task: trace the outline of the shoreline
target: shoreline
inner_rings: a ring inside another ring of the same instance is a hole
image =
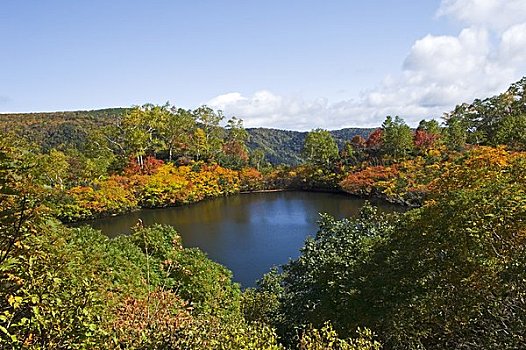
[[[242,191],[226,195],[214,197],[209,197],[198,201],[173,205],[150,207],[136,207],[129,210],[118,213],[103,213],[95,217],[72,221],[64,221],[60,220],[62,223],[71,227],[76,227],[91,221],[113,217],[116,217],[143,210],[153,210],[171,208],[188,206],[209,200],[236,195],[243,195],[261,193],[297,192],[328,193],[344,195],[350,198],[358,198],[368,200],[374,204],[374,202],[382,202],[410,209],[412,209],[419,206],[412,205],[399,201],[390,200],[384,196],[372,194],[368,196],[359,196],[342,190],[334,189],[308,189],[286,188],[280,188],[278,189],[267,189],[248,191]]]

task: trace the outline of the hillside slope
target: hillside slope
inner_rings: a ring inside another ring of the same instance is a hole
[[[98,110],[34,113],[22,113],[0,114],[0,132],[13,132],[41,146],[42,150],[45,151],[65,145],[77,147],[83,143],[89,130],[96,128],[101,128],[111,124],[126,113],[127,108],[110,108]],[[247,130],[250,136],[247,145],[251,151],[258,148],[265,150],[266,160],[275,165],[279,164],[296,165],[301,162],[301,151],[307,132],[264,128],[249,128]],[[366,137],[374,129],[352,128],[333,130],[331,133],[340,147],[354,136],[359,135]]]
[[[264,150],[267,160],[273,164],[283,164],[296,165],[301,163],[301,152],[307,133],[295,131],[265,128],[251,128],[246,130],[251,134],[247,145],[251,150],[259,148]],[[340,149],[346,141],[350,140],[356,135],[360,135],[365,138],[375,129],[361,128],[347,128],[343,129],[330,131],[332,135],[335,139]]]

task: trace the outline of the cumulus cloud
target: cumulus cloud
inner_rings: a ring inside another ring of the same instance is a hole
[[[238,93],[230,93],[218,96],[207,102],[208,105],[214,108],[224,110],[227,114],[238,116],[245,120],[245,126],[250,127],[276,127],[299,130],[308,129],[317,122],[321,122],[320,118],[326,115],[328,107],[327,100],[322,98],[310,101],[306,101],[298,97],[288,97],[280,96],[266,90],[255,92],[252,96],[245,97]]]
[[[423,118],[439,118],[443,113],[451,110],[456,104],[493,95],[502,91],[511,83],[521,78],[526,73],[526,5],[523,0],[443,0],[437,12],[438,17],[446,16],[467,25],[458,35],[428,35],[415,41],[402,65],[400,74],[387,76],[383,82],[352,99],[329,103],[325,98],[306,100],[299,97],[281,96],[265,90],[259,91],[248,97],[236,92],[218,96],[209,101],[209,105],[245,119],[246,126],[261,126],[305,130],[315,127],[334,128],[356,126],[368,127],[380,125],[386,115],[401,115],[410,125],[415,125]]]
[[[437,17],[446,16],[451,17],[465,24],[482,26],[496,30],[504,30],[513,25],[523,23],[526,18],[526,6],[524,0],[443,0],[437,13]]]

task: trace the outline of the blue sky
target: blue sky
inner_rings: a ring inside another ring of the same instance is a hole
[[[423,118],[439,117],[457,103],[498,92],[525,74],[526,48],[526,11],[522,0],[426,0],[316,1],[312,0],[220,1],[101,1],[43,1],[3,0],[0,5],[0,112],[21,112],[90,109],[141,104],[170,102],[185,109],[207,104],[244,119],[247,126],[262,126],[306,130],[317,127],[330,128],[379,125],[386,114],[399,114],[412,124]]]

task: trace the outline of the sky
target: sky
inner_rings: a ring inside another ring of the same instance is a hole
[[[111,0],[0,0],[0,112],[32,112],[93,109],[167,102],[182,108],[193,109],[204,104],[243,119],[246,127],[269,127],[300,130],[379,126],[387,115],[399,115],[414,127],[421,119],[439,118],[460,103],[498,94],[526,74],[526,0],[375,0],[361,1],[339,0]]]

